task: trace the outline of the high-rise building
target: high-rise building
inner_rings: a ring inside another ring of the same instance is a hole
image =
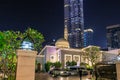
[[[91,29],[85,29],[84,32],[84,47],[86,47],[90,45],[93,45],[93,30]]]
[[[64,0],[64,27],[65,25],[68,29],[68,40],[71,48],[79,48],[83,47],[83,37],[84,27],[83,12],[83,0]]]
[[[120,48],[120,24],[116,24],[118,25],[114,25],[108,26],[106,27],[107,31],[107,46],[109,50],[111,49],[115,49]]]

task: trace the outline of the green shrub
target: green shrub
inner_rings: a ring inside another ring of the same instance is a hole
[[[48,63],[45,63],[45,69],[47,73],[50,69],[50,66],[54,65],[50,62],[46,62]]]
[[[55,66],[55,68],[59,68],[63,65],[59,62],[55,62],[54,64],[53,62],[53,66]]]
[[[83,62],[81,62],[80,65],[81,66],[87,67],[88,64]]]
[[[54,62],[56,63],[48,62],[46,63],[45,64],[45,69],[47,73],[49,71],[51,66],[54,66],[55,68],[59,68],[63,65],[59,62]]]
[[[71,62],[67,61],[66,64],[68,66],[74,66],[78,64],[74,61]]]

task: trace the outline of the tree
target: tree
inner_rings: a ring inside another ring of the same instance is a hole
[[[15,76],[17,59],[16,55],[16,51],[19,47],[20,48],[21,43],[24,38],[24,37],[28,36],[31,37],[32,41],[33,40],[35,47],[34,45],[34,49],[38,51],[42,46],[43,41],[44,43],[44,39],[43,35],[36,30],[29,28],[23,33],[22,33],[19,31],[9,31],[11,30],[1,32],[0,30],[0,70],[3,72],[4,76],[3,78],[5,78],[6,75],[9,79],[10,80],[15,80],[15,77],[13,79],[12,76]]]
[[[3,71],[4,77],[3,77],[4,79],[6,75],[10,80],[14,80],[16,78],[13,79],[11,76],[15,74],[16,66],[16,61],[17,63],[16,56],[16,50],[20,45],[20,40],[21,39],[17,40],[20,36],[21,38],[20,33],[21,32],[15,31],[17,32],[11,31],[3,31],[5,32],[0,32],[0,38],[1,36],[0,41],[2,41],[0,44],[1,45],[0,50],[0,58],[1,58],[0,62],[0,66],[2,73]]]
[[[26,36],[31,38],[33,41],[34,45],[34,49],[39,52],[41,50],[42,46],[42,44],[45,40],[44,41],[44,36],[39,32],[36,30],[29,28],[28,28],[23,35],[24,35],[25,38]]]
[[[85,54],[83,54],[88,61],[90,61],[92,66],[94,66],[96,62],[97,63],[100,59],[100,48],[97,46],[89,46],[83,49],[84,53]]]

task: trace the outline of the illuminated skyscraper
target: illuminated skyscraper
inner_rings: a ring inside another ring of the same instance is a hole
[[[83,0],[64,0],[64,27],[65,25],[68,29],[68,40],[70,44],[70,47],[75,48],[79,48],[83,47],[83,37],[84,27],[83,12]]]
[[[84,47],[86,47],[90,45],[93,45],[93,30],[91,29],[85,29],[84,32]]]
[[[114,25],[108,26],[106,27],[107,31],[107,46],[109,50],[112,49],[116,49],[120,48],[120,24],[116,24],[118,25]]]

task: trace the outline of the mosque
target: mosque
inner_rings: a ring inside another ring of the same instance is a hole
[[[88,63],[90,62],[86,60],[82,54],[83,54],[83,53],[82,49],[78,49],[70,48],[68,40],[68,31],[66,26],[64,29],[64,38],[62,38],[58,39],[55,43],[55,46],[47,45],[44,47],[38,55],[37,58],[37,62],[41,63],[43,68],[44,68],[44,64],[49,61],[50,62],[61,62],[62,66],[62,68],[66,67],[66,62],[68,61],[72,62],[70,61],[74,61],[78,64],[75,66],[80,66],[81,61],[82,62],[90,64]]]

